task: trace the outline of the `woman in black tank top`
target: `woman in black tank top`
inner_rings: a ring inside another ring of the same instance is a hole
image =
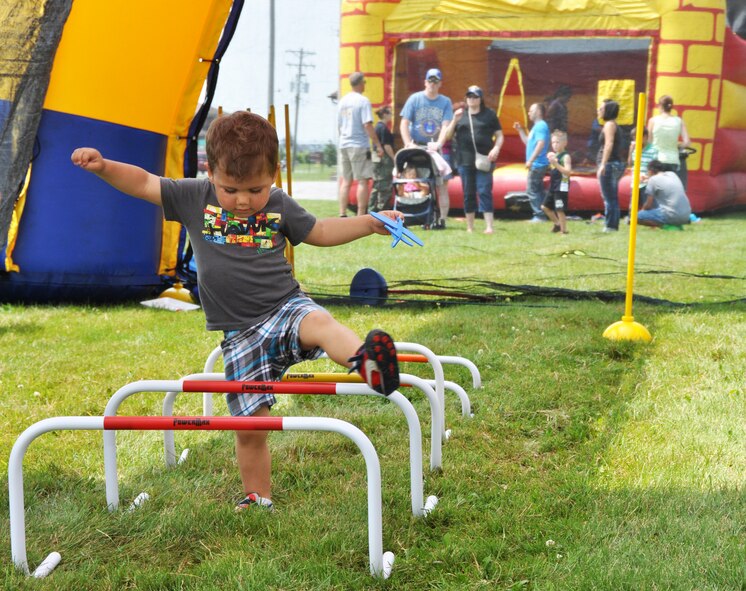
[[[625,164],[623,156],[623,140],[621,132],[616,121],[619,113],[619,105],[615,100],[605,99],[598,111],[599,119],[605,121],[599,138],[600,147],[597,157],[597,175],[605,207],[605,223],[604,232],[611,232],[618,231],[619,226],[620,214],[618,195],[618,183],[625,170]]]

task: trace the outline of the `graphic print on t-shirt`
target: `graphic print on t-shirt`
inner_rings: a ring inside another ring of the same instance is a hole
[[[415,129],[423,138],[433,139],[439,134],[443,117],[443,111],[440,107],[424,106],[416,110]]]
[[[204,217],[203,236],[206,241],[222,244],[234,244],[239,246],[267,250],[279,245],[283,235],[279,234],[281,214],[262,212],[248,218],[240,218],[218,206],[207,205],[204,210]]]

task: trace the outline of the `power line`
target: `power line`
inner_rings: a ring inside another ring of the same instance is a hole
[[[295,113],[293,137],[292,139],[293,145],[292,164],[295,168],[297,153],[298,122],[300,99],[301,93],[308,93],[308,83],[304,81],[306,76],[304,70],[307,68],[315,68],[313,64],[304,63],[304,58],[315,55],[314,52],[307,51],[302,48],[299,50],[287,50],[287,52],[295,55],[297,59],[297,63],[288,63],[287,65],[297,69],[294,83],[291,83],[291,89],[294,88],[295,92]]]

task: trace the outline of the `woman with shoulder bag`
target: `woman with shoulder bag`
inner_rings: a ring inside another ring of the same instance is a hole
[[[597,111],[599,119],[603,121],[603,126],[599,135],[599,150],[597,156],[597,176],[605,208],[605,226],[602,232],[615,232],[619,230],[620,210],[618,195],[618,184],[625,170],[624,151],[622,133],[616,121],[619,114],[619,104],[611,99],[605,99]]]
[[[503,132],[495,111],[485,107],[482,88],[470,85],[466,93],[466,108],[459,108],[454,111],[454,117],[447,130],[447,139],[455,137],[455,143],[458,151],[459,165],[458,169],[462,184],[465,216],[467,221],[467,232],[473,232],[478,195],[478,210],[483,213],[486,226],[484,234],[493,234],[494,207],[492,194],[493,182],[493,170],[503,143]]]

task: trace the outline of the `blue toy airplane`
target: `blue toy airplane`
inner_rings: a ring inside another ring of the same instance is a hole
[[[415,243],[420,246],[424,246],[424,243],[411,231],[404,227],[404,218],[399,218],[395,221],[394,221],[388,217],[375,212],[369,213],[384,224],[386,230],[390,232],[393,237],[391,247],[394,248],[400,241],[409,246],[414,246]]]

